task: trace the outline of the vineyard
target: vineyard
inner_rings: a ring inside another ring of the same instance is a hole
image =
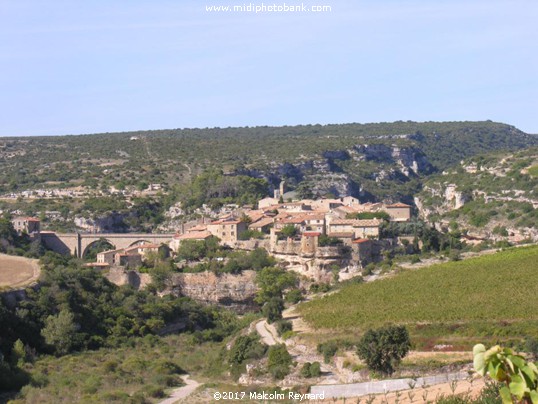
[[[538,246],[514,249],[463,261],[444,263],[417,270],[405,272],[389,278],[371,283],[352,285],[344,288],[338,293],[303,304],[299,308],[305,320],[317,330],[329,329],[361,335],[366,329],[390,323],[406,324],[416,341],[455,342],[468,346],[473,338],[500,340],[518,339],[524,336],[538,334],[538,313],[535,309],[538,284],[536,277],[538,270]]]

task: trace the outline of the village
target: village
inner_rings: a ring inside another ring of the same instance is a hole
[[[356,198],[351,196],[327,199],[296,199],[293,192],[286,192],[286,185],[283,181],[271,197],[266,197],[258,201],[257,206],[232,207],[218,218],[207,215],[180,225],[176,232],[168,241],[159,244],[141,240],[126,248],[114,248],[97,253],[95,262],[85,263],[86,266],[102,270],[113,268],[130,270],[140,268],[149,254],[156,254],[160,252],[166,256],[174,256],[185,241],[203,241],[216,237],[222,246],[239,250],[251,250],[261,248],[287,263],[290,268],[316,279],[327,277],[334,265],[346,269],[350,277],[369,263],[381,257],[383,252],[398,245],[398,240],[379,238],[383,221],[404,222],[410,221],[412,206],[402,203],[389,204],[381,203],[362,203]],[[15,217],[12,221],[15,229],[20,233],[24,232],[35,238],[42,238],[50,232],[41,232],[39,219],[30,217]],[[107,233],[102,233],[102,239],[107,239]]]

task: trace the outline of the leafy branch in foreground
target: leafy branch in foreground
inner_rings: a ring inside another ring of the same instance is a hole
[[[526,361],[524,357],[516,354],[510,348],[503,348],[497,345],[487,350],[483,344],[478,344],[473,347],[474,363],[474,368],[480,375],[485,376],[487,373],[491,378],[505,384],[499,389],[503,404],[521,403],[538,404],[538,369],[536,364],[530,361]]]

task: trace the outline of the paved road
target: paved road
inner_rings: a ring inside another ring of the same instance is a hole
[[[258,333],[261,337],[263,342],[264,343],[269,346],[272,346],[277,344],[277,342],[274,337],[272,333],[268,330],[269,325],[267,324],[266,320],[262,320],[257,323],[256,324],[256,329]]]
[[[416,387],[429,386],[439,384],[448,383],[455,380],[463,380],[469,377],[467,372],[454,373],[418,378],[416,380],[410,379],[392,379],[373,382],[333,385],[320,385],[312,386],[310,392],[314,394],[319,394],[324,393],[325,398],[333,398],[356,397],[372,394],[378,394],[388,392],[403,390],[410,390],[414,382]]]
[[[171,404],[175,403],[179,400],[187,397],[195,391],[200,384],[196,381],[189,378],[191,376],[187,375],[182,377],[185,385],[176,389],[171,393],[170,397],[160,402],[159,404]]]

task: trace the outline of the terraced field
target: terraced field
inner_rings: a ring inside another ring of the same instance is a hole
[[[491,255],[463,261],[444,263],[421,269],[402,273],[390,278],[371,283],[347,286],[338,293],[303,304],[298,309],[311,326],[321,332],[325,329],[333,330],[338,334],[346,333],[361,334],[367,329],[389,323],[407,324],[417,343],[423,348],[433,344],[454,343],[460,348],[467,347],[477,340],[515,340],[527,335],[538,336],[538,313],[536,309],[538,262],[538,246],[513,249]]]

